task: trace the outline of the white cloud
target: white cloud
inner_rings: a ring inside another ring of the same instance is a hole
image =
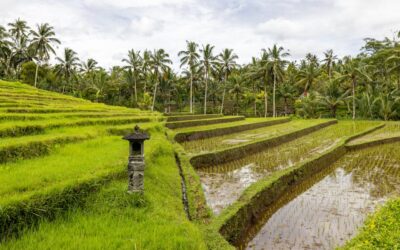
[[[151,35],[155,32],[162,30],[162,26],[163,26],[162,22],[156,20],[151,18],[146,17],[142,17],[137,20],[132,20],[131,23],[131,28],[134,30],[132,31],[136,31],[146,36],[150,36]]]

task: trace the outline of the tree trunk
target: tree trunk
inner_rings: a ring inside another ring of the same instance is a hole
[[[168,100],[168,113],[171,113],[171,93],[169,93]]]
[[[156,81],[154,88],[153,99],[151,110],[152,111],[154,111],[155,101],[156,97],[157,85],[158,85]]]
[[[254,104],[254,116],[257,116],[257,104],[256,89],[254,81],[253,83],[253,88]]]
[[[288,110],[287,98],[285,96],[284,101],[284,108],[285,116],[287,116]]]
[[[236,97],[236,115],[239,115],[239,95],[237,92]]]
[[[35,78],[34,85],[36,88],[37,84],[38,72],[39,64],[39,60],[36,64]]]
[[[225,76],[223,88],[223,92],[221,106],[220,113],[223,114],[224,102],[226,88],[227,76],[227,72],[225,72]]]
[[[353,104],[352,102],[353,106],[353,110],[352,119],[354,120],[356,116],[356,111],[355,96],[355,94],[356,80],[357,79],[353,78],[352,83],[352,91],[353,99],[352,97]]]
[[[273,116],[275,119],[276,115],[276,102],[275,104],[276,98],[276,74],[274,74],[273,92]]]
[[[156,71],[156,75],[155,80],[156,78],[153,94],[153,101],[151,109],[151,111],[154,111],[155,102],[156,98],[157,87],[158,83],[158,74]]]
[[[264,85],[264,106],[265,110],[264,113],[264,117],[267,117],[268,113],[268,97],[267,93],[266,82]]]
[[[135,106],[137,103],[137,81],[135,76],[134,79],[134,90],[135,102]]]
[[[207,96],[208,80],[208,73],[206,70],[206,73],[205,78],[206,76],[205,83],[205,89],[204,104],[204,114],[207,114]]]
[[[190,76],[191,74],[190,79],[190,101],[189,99],[190,103],[190,113],[193,113],[193,75],[191,71]]]

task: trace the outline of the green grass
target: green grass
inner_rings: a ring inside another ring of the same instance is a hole
[[[375,213],[369,216],[364,225],[360,230],[357,236],[351,240],[346,243],[344,247],[339,249],[372,249],[370,250],[379,249],[400,249],[400,199],[397,198],[389,201]]]
[[[65,217],[60,217],[52,222],[43,221],[36,230],[30,230],[24,233],[21,238],[8,241],[0,245],[0,249],[111,249],[206,249],[203,233],[196,225],[187,220],[182,206],[180,179],[174,156],[172,145],[168,142],[163,133],[162,129],[151,131],[151,140],[147,142],[146,149],[145,192],[143,198],[126,194],[127,184],[125,179],[113,181],[110,185],[102,188],[100,192],[89,197],[84,207],[70,210]],[[92,163],[93,158],[88,165],[104,165],[104,160],[116,170],[125,169],[127,157],[127,143],[118,138],[112,137],[110,141],[101,140],[93,144],[88,144],[88,149],[96,149],[100,159]],[[63,166],[57,166],[60,175],[68,174],[68,170],[64,171]],[[81,167],[86,165],[87,161],[84,157],[80,162]],[[99,144],[108,145],[102,149]],[[110,152],[113,147],[116,152]],[[108,150],[107,154],[102,151]],[[77,155],[77,159],[82,155]]]
[[[5,164],[0,167],[0,197],[0,205],[6,205],[11,202],[22,201],[37,194],[59,186],[67,186],[73,183],[99,177],[117,171],[123,171],[126,162],[127,146],[125,141],[122,141],[120,137],[113,136],[111,137],[102,137],[76,144],[71,144],[59,149],[51,155],[27,161],[20,161]],[[21,182],[21,177],[25,180]]]

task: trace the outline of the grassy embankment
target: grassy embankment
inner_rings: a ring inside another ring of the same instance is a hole
[[[54,143],[44,155],[32,146],[32,152],[26,156],[8,154],[0,168],[0,218],[2,242],[0,249],[88,249],[162,249],[205,249],[206,245],[203,234],[198,226],[187,219],[182,202],[181,179],[175,159],[174,147],[165,136],[165,128],[157,120],[160,115],[119,107],[111,107],[49,92],[37,90],[26,85],[0,81],[0,97],[18,105],[0,109],[1,127],[18,131],[18,134],[6,133],[0,140],[1,149],[14,147],[14,153],[21,149],[27,150],[34,143],[58,141],[54,138],[78,137],[82,139]],[[128,143],[110,132],[119,134],[131,129],[137,121],[145,122],[142,117],[151,121],[142,125],[151,135],[151,140],[146,143],[145,196],[127,195],[126,167],[128,152]],[[20,118],[26,115],[33,118],[34,125],[59,124],[55,126],[44,126],[41,130],[33,132],[17,130],[21,127],[32,125],[31,119]],[[88,114],[103,113],[105,118],[96,117],[95,122],[85,116],[86,111]],[[133,119],[128,122],[121,122],[118,113]],[[15,108],[19,105],[29,107]],[[66,117],[75,113],[80,115]],[[41,104],[36,105],[31,100]]]

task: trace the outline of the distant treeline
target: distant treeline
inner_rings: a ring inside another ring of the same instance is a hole
[[[163,111],[186,111],[200,113],[244,114],[255,116],[279,116],[293,113],[303,117],[331,117],[393,120],[400,119],[400,32],[393,37],[380,40],[370,38],[364,39],[365,44],[361,49],[361,53],[354,57],[347,56],[340,58],[331,50],[326,51],[321,59],[310,53],[303,59],[298,62],[288,60],[289,52],[276,44],[267,49],[262,49],[260,54],[245,65],[238,65],[237,61],[238,57],[233,50],[227,48],[218,53],[212,45],[208,44],[199,46],[196,42],[187,41],[187,45],[178,55],[181,61],[182,72],[176,74],[171,67],[172,63],[167,52],[162,49],[140,51],[132,49],[121,60],[125,66],[114,66],[109,70],[99,67],[95,59],[89,59],[84,62],[80,60],[76,52],[66,47],[61,55],[56,55],[53,47],[61,43],[57,38],[53,27],[46,23],[37,25],[31,28],[25,21],[18,19],[13,22],[0,26],[0,77],[4,79],[17,80],[46,89],[89,99],[96,102]],[[49,59],[55,56],[56,65],[50,65]]]

